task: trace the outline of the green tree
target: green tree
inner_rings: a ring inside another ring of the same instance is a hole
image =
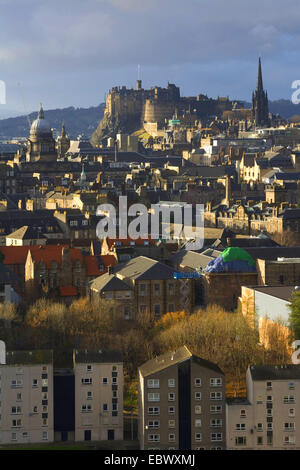
[[[290,309],[289,320],[289,324],[292,334],[296,339],[300,339],[300,291],[295,291],[292,296],[292,301],[289,307]]]

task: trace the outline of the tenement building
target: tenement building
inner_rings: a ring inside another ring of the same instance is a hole
[[[176,351],[167,353],[145,363],[139,368],[138,375],[139,401],[139,433],[140,449],[145,450],[156,450],[166,449],[170,450],[205,449],[225,449],[225,377],[219,366],[196,356],[185,346]]]
[[[288,365],[279,366],[259,365],[249,367],[246,374],[247,398],[236,398],[228,400],[226,413],[227,419],[227,449],[248,449],[255,450],[260,449],[267,450],[300,449],[300,433],[296,423],[300,412],[299,401],[300,377],[300,365]]]
[[[117,310],[123,313],[125,318],[148,317],[152,320],[156,320],[166,313],[184,310],[187,312],[192,312],[194,305],[193,279],[174,279],[174,270],[168,266],[145,256],[139,256],[109,269],[109,273],[104,277],[102,275],[93,280],[89,285],[89,293],[92,300],[95,301],[99,298],[110,301],[115,300]]]

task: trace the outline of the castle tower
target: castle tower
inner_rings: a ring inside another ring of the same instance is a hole
[[[256,89],[253,93],[252,98],[252,120],[256,127],[261,127],[269,125],[269,120],[268,99],[267,92],[263,88],[263,84],[261,64],[261,58],[259,58],[258,69],[257,85]]]

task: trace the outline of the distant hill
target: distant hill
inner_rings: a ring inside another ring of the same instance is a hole
[[[295,115],[300,115],[300,104],[296,105],[291,102],[290,100],[285,99],[281,99],[279,100],[269,101],[269,111],[273,114],[278,114],[283,118],[288,119]],[[243,102],[246,108],[251,108],[251,103],[247,102]]]
[[[80,134],[90,137],[98,125],[103,116],[105,105],[106,104],[102,103],[99,106],[86,108],[77,108],[71,107],[59,109],[45,110],[45,117],[53,128],[55,128],[60,131],[61,130],[62,122],[65,122],[66,129],[68,134],[71,138],[75,138]],[[21,137],[27,137],[29,134],[29,126],[27,118],[24,114],[23,116],[21,116],[10,118],[0,120],[0,138]],[[31,123],[37,116],[37,112],[33,112],[29,116]]]
[[[270,112],[274,114],[278,114],[282,117],[286,119],[288,119],[295,115],[299,115],[300,113],[300,104],[296,105],[294,104],[289,100],[283,99],[279,99],[281,100],[269,101],[269,108]]]
[[[64,121],[68,135],[72,138],[76,138],[79,134],[91,137],[93,133],[97,128],[104,115],[105,103],[99,105],[94,107],[84,108],[79,108],[71,107],[59,109],[45,110],[45,117],[49,122],[52,128],[56,128],[59,132]],[[0,139],[15,137],[27,137],[29,134],[29,126],[26,115],[4,119],[0,119]],[[289,100],[283,99],[278,100],[269,101],[269,110],[274,114],[280,114],[283,118],[288,119],[296,115],[300,115],[300,104],[296,105]],[[29,116],[31,123],[37,116],[37,112],[32,112]],[[247,102],[243,102],[245,107],[250,108],[251,104]]]

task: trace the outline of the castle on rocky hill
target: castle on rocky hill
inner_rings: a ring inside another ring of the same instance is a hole
[[[236,103],[232,101],[227,97],[219,97],[216,99],[208,98],[206,95],[200,94],[195,97],[180,97],[180,88],[173,84],[168,83],[167,88],[154,87],[147,90],[142,88],[142,80],[137,80],[136,89],[129,89],[124,86],[112,88],[107,95],[104,116],[92,137],[92,143],[96,145],[101,143],[102,140],[108,137],[114,137],[118,132],[127,133],[131,133],[142,128],[151,134],[155,134],[174,116],[179,119],[183,118],[190,117],[190,121],[210,119],[216,116],[220,117],[224,111],[230,111]]]

